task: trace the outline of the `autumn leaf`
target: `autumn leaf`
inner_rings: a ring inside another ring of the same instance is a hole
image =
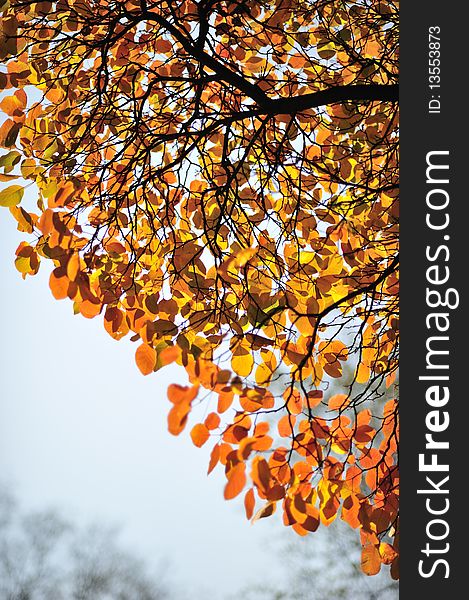
[[[173,404],[189,403],[196,398],[198,391],[198,386],[182,386],[178,384],[171,384],[168,388],[167,392],[168,398]]]
[[[255,501],[254,492],[252,488],[246,492],[244,502],[246,517],[248,520],[252,518],[255,505]]]
[[[249,350],[244,346],[240,345],[234,350],[232,358],[231,364],[233,371],[237,374],[242,377],[246,377],[250,374],[253,368],[254,364],[254,358]]]
[[[273,502],[268,502],[268,503],[259,509],[255,514],[251,520],[252,523],[254,523],[260,519],[262,518],[266,518],[270,516],[275,512],[276,508],[276,504]]]
[[[328,405],[330,410],[344,410],[348,405],[350,401],[350,397],[346,394],[335,394],[329,398]]]
[[[266,460],[258,457],[253,463],[253,470],[251,476],[253,481],[260,490],[266,495],[270,486],[270,482],[271,478],[270,469]]]
[[[18,205],[21,201],[24,194],[24,190],[23,186],[19,185],[12,185],[0,191],[0,206],[5,207],[10,207]]]
[[[19,132],[21,128],[21,124],[16,122],[11,119],[7,119],[0,127],[0,146],[6,148],[10,148],[14,146],[16,142]]]
[[[143,375],[147,375],[151,373],[154,369],[156,365],[157,355],[155,350],[147,344],[141,344],[137,349],[135,354],[135,358],[137,365],[139,369]]]
[[[384,564],[391,564],[397,558],[398,554],[394,548],[389,544],[385,542],[381,542],[379,546],[379,552],[381,559]]]
[[[193,443],[198,447],[203,446],[210,436],[209,430],[207,429],[206,425],[202,424],[196,424],[192,429],[190,433]]]
[[[293,429],[295,425],[296,419],[295,415],[284,415],[278,422],[278,431],[280,436],[284,437],[288,437],[292,435]]]
[[[70,282],[68,278],[64,275],[60,275],[55,269],[50,275],[49,281],[49,285],[53,295],[58,300],[66,298],[68,295],[69,286]]]
[[[367,544],[367,545],[363,547],[361,557],[361,565],[363,572],[367,575],[375,575],[380,572],[381,566],[381,561],[379,552],[375,545],[371,544]]]
[[[217,413],[212,412],[206,417],[205,421],[205,425],[209,430],[213,430],[219,427],[221,419]]]
[[[246,483],[245,464],[241,462],[236,465],[229,471],[227,475],[228,481],[225,487],[224,496],[226,500],[232,499],[241,493]]]
[[[169,364],[177,360],[181,356],[181,352],[178,346],[168,346],[161,351],[158,356],[160,362],[162,366]]]
[[[209,465],[208,469],[207,474],[210,474],[215,467],[217,465],[220,458],[220,445],[218,444],[213,447],[213,448],[211,453]]]

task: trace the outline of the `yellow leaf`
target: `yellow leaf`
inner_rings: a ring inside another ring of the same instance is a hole
[[[358,367],[358,370],[356,379],[357,383],[363,384],[367,382],[369,378],[371,373],[370,368],[366,365],[362,363],[360,363]]]
[[[231,363],[232,369],[236,373],[241,377],[247,377],[252,371],[254,364],[254,359],[250,351],[241,345],[238,345],[233,352]]]
[[[269,383],[272,376],[272,371],[267,364],[263,362],[257,368],[255,374],[256,383],[264,386]]]
[[[19,185],[11,185],[0,192],[0,206],[6,207],[10,207],[18,205],[21,201],[24,194],[24,190],[23,186]]]

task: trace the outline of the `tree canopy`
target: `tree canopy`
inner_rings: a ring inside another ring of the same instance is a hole
[[[386,563],[397,578],[398,529],[397,398],[381,401],[384,387],[394,390],[398,356],[398,4],[387,0],[199,0],[63,0],[56,2],[3,1],[0,50],[5,65],[0,75],[4,121],[0,128],[2,181],[19,178],[0,193],[0,204],[7,206],[28,238],[17,250],[16,265],[23,276],[36,274],[43,258],[54,262],[49,284],[56,299],[71,298],[75,311],[88,318],[103,315],[106,331],[117,340],[127,336],[137,342],[136,363],[145,376],[174,361],[186,369],[189,384],[169,386],[168,430],[177,436],[186,428],[194,403],[206,403],[205,421],[189,425],[195,446],[213,443],[209,472],[221,463],[226,473],[225,499],[244,493],[247,518],[259,519],[281,507],[284,523],[303,536],[339,516],[361,532],[363,571],[373,575]],[[37,209],[23,200],[26,179],[38,188]],[[343,382],[342,393],[334,393],[333,381]],[[344,364],[353,374],[344,382]]]

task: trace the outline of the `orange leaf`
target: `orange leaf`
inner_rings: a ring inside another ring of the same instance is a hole
[[[16,90],[13,96],[8,96],[4,97],[0,104],[0,109],[6,114],[10,116],[16,116],[23,111],[26,106],[26,101],[27,101],[25,92],[22,90]]]
[[[361,411],[360,411],[357,416],[357,426],[366,425],[368,425],[372,417],[371,412],[369,409],[365,409]]]
[[[137,349],[135,355],[136,364],[143,375],[147,375],[151,373],[154,369],[156,365],[157,359],[157,354],[154,348],[153,348],[147,344],[141,344]]]
[[[358,367],[356,379],[357,383],[361,384],[365,383],[369,380],[370,374],[371,371],[369,367],[363,363],[360,363]]]
[[[78,254],[74,252],[70,257],[67,264],[67,276],[71,281],[75,281],[80,267],[80,259]]]
[[[357,427],[353,437],[357,442],[362,443],[367,443],[373,439],[374,435],[376,435],[376,431],[372,427],[368,425],[362,425]]]
[[[23,108],[19,99],[15,96],[6,96],[0,103],[0,108],[3,112],[9,116],[15,116],[21,113]]]
[[[200,447],[204,445],[210,436],[209,432],[207,428],[204,424],[195,424],[190,433],[191,438],[195,446]]]
[[[48,235],[53,229],[53,219],[54,213],[51,209],[47,208],[40,217],[38,222],[38,226],[41,231],[44,235]]]
[[[251,476],[253,481],[260,490],[265,494],[266,494],[270,486],[270,479],[271,477],[269,465],[265,459],[261,457],[259,457],[253,461]]]
[[[228,456],[233,450],[232,446],[230,444],[226,443],[221,443],[220,446],[219,459],[221,464],[226,465]]]
[[[82,315],[87,318],[92,318],[96,316],[100,313],[102,307],[101,303],[92,302],[88,300],[85,300],[79,304],[79,310]]]
[[[246,482],[245,465],[243,462],[237,464],[227,473],[228,481],[225,487],[224,494],[225,499],[228,500],[233,498],[240,494],[244,487]]]
[[[209,465],[208,469],[207,474],[210,474],[217,464],[220,458],[220,444],[216,444],[213,448],[211,453]]]
[[[342,509],[341,518],[350,525],[354,529],[358,528],[360,524],[359,515],[360,507],[360,503],[356,497],[351,495],[344,499]]]
[[[68,293],[69,281],[67,277],[63,276],[57,276],[56,270],[51,273],[49,280],[49,285],[53,295],[55,299],[63,299],[67,297]]]
[[[256,450],[262,452],[269,450],[271,447],[273,442],[273,438],[269,436],[264,435],[256,438],[253,447]]]
[[[284,393],[284,397],[287,401],[287,407],[289,412],[294,415],[301,413],[302,407],[302,399],[300,393],[297,389],[289,389]]]
[[[350,401],[350,396],[346,394],[335,394],[329,398],[328,405],[331,410],[341,410],[345,409],[348,405]]]
[[[66,204],[73,199],[75,192],[75,187],[72,181],[67,181],[59,186],[55,194],[48,198],[48,204],[49,208],[53,208],[62,207]]]
[[[293,428],[295,424],[296,420],[296,416],[292,415],[285,415],[278,421],[278,429],[280,437],[290,437],[292,434]]]
[[[382,558],[383,563],[388,565],[392,563],[397,557],[397,553],[393,547],[389,544],[385,542],[381,542],[379,548],[379,553]]]
[[[255,437],[256,436],[263,436],[267,434],[270,430],[270,426],[268,422],[264,421],[261,421],[256,424],[254,432]]]
[[[368,542],[362,549],[361,560],[361,567],[363,571],[366,575],[376,575],[380,571],[381,567],[381,560],[379,552],[375,545]]]
[[[178,384],[172,384],[168,386],[167,394],[168,398],[173,404],[188,403],[192,402],[197,395],[199,387],[197,386],[182,386]]]
[[[181,353],[181,349],[177,346],[168,346],[162,350],[159,354],[159,359],[162,366],[165,366],[175,361],[180,357]]]
[[[19,132],[21,127],[21,123],[15,123],[12,119],[7,119],[0,127],[0,146],[6,148],[10,148],[14,146]]]
[[[313,408],[317,406],[321,403],[323,396],[323,392],[319,390],[313,390],[307,393],[307,403],[309,408]]]
[[[231,392],[220,392],[218,399],[218,404],[217,409],[218,413],[222,413],[224,412],[230,407],[232,403],[234,398],[234,394]]]
[[[182,432],[185,427],[187,420],[188,414],[190,410],[190,404],[186,403],[181,403],[173,406],[168,415],[168,431],[173,435],[178,435]]]
[[[255,499],[254,492],[252,488],[250,488],[246,493],[244,500],[245,511],[246,513],[246,517],[248,520],[252,518],[253,513],[255,505]]]
[[[303,527],[298,523],[294,523],[292,524],[292,528],[298,535],[303,536],[309,535],[308,534],[308,530]]]
[[[220,419],[219,415],[213,412],[206,417],[205,421],[205,425],[209,431],[217,428],[218,427],[220,423]]]

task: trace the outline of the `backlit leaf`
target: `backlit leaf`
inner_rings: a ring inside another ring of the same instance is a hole
[[[361,565],[363,572],[367,575],[375,575],[380,572],[381,566],[381,561],[379,552],[375,545],[369,543],[362,548],[361,561]]]
[[[246,492],[244,502],[246,517],[248,520],[252,518],[253,513],[255,505],[255,501],[254,492],[252,488]]]
[[[229,471],[227,475],[228,481],[225,487],[224,492],[224,496],[226,500],[232,499],[241,493],[246,483],[245,464],[241,462],[236,465]]]
[[[193,443],[198,447],[203,446],[210,436],[209,430],[207,428],[204,424],[196,424],[192,429],[190,433]]]
[[[0,191],[0,206],[5,207],[10,207],[18,205],[21,201],[24,194],[24,190],[23,186],[19,185],[12,185]]]
[[[265,518],[270,516],[275,512],[276,508],[276,503],[274,502],[268,502],[268,503],[259,509],[255,514],[251,521],[253,523],[262,518]]]
[[[136,364],[143,375],[147,375],[151,373],[154,369],[156,365],[157,355],[155,349],[151,347],[147,344],[141,344],[137,349],[135,355]]]

